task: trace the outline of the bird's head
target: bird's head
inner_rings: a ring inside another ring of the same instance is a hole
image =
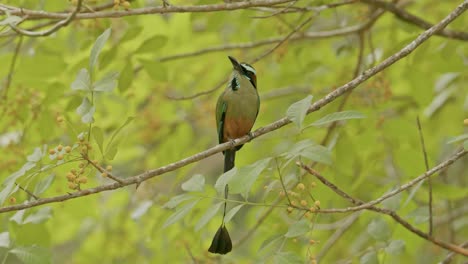
[[[250,65],[246,63],[240,63],[234,58],[230,56],[228,56],[232,64],[234,69],[238,74],[240,76],[244,78],[247,78],[254,87],[256,90],[257,85],[256,70]]]

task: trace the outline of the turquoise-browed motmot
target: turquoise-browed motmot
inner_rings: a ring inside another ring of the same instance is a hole
[[[256,71],[252,66],[246,63],[240,63],[232,57],[228,56],[233,66],[233,71],[229,79],[227,87],[218,99],[216,107],[216,120],[219,143],[227,142],[247,135],[251,130],[258,114],[260,103],[257,87]],[[222,254],[226,254],[232,250],[232,243],[228,232],[225,226],[224,219],[226,212],[226,201],[224,204],[223,219],[221,225],[215,235],[208,252]],[[224,173],[230,170],[234,167],[236,151],[240,149],[243,145],[240,145],[224,151]],[[225,191],[225,197],[227,200],[228,192],[228,187],[226,184]]]

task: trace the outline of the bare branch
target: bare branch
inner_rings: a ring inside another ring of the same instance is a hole
[[[400,19],[415,25],[421,28],[426,29],[430,28],[434,25],[430,23],[421,18],[411,14],[400,8],[393,3],[389,1],[377,0],[359,0],[362,2],[373,5],[386,10],[392,13]],[[468,40],[468,32],[455,31],[448,29],[444,29],[434,34],[449,38],[461,40]]]
[[[60,21],[54,25],[54,26],[49,29],[42,31],[36,32],[23,29],[22,29],[11,23],[9,25],[13,30],[19,34],[31,37],[39,37],[51,35],[53,33],[57,31],[61,28],[67,26],[76,16],[79,11],[80,11],[82,3],[83,0],[78,0],[77,6],[73,12],[67,16],[64,20]]]
[[[298,165],[314,176],[333,191],[353,204],[358,206],[347,208],[351,211],[357,211],[353,208],[359,208],[373,211],[391,216],[396,221],[404,227],[422,238],[432,242],[434,244],[454,252],[468,256],[468,250],[452,244],[441,241],[427,234],[413,226],[393,211],[391,210],[380,208],[373,206],[377,203],[370,202],[366,203],[362,201],[352,197],[330,182],[316,171],[304,164],[298,162]],[[444,168],[453,163],[456,159],[460,158],[468,152],[462,151],[456,154],[451,158],[435,167],[431,171],[440,166],[439,170]],[[327,210],[323,209],[316,212],[321,213],[341,212],[343,209],[331,209]],[[421,176],[401,186],[412,186],[410,183],[421,177]],[[387,194],[373,201],[379,200],[383,201]],[[429,175],[430,170],[422,175],[422,176]],[[460,153],[464,153],[463,155],[459,156]],[[386,198],[392,197],[390,195]],[[392,196],[398,193],[398,192],[392,195]]]
[[[140,8],[123,11],[102,11],[90,13],[78,13],[75,18],[78,20],[85,19],[108,18],[125,17],[130,16],[155,14],[178,13],[194,13],[205,12],[224,11],[237,10],[255,7],[266,7],[291,2],[297,0],[254,0],[248,1],[208,5],[184,6],[175,6],[173,5],[165,7],[164,6]],[[66,19],[69,14],[58,12],[51,12],[10,7],[13,8],[8,10],[11,15],[22,16],[27,16],[27,20],[40,19]],[[3,12],[0,8],[0,14]],[[6,10],[3,10],[4,14]]]
[[[260,136],[276,130],[291,123],[287,116],[266,126],[260,128],[254,131],[249,135],[216,146],[196,154],[159,168],[148,171],[144,173],[123,179],[123,184],[117,183],[109,184],[83,190],[70,194],[47,198],[40,199],[36,201],[0,208],[0,213],[24,209],[46,204],[64,201],[88,195],[116,189],[133,184],[137,184],[168,172],[198,161],[227,149],[246,143]],[[363,72],[361,75],[344,85],[331,92],[323,98],[312,104],[308,109],[308,113],[317,111],[324,106],[332,102],[345,93],[355,88],[360,84],[409,54],[438,31],[442,29],[459,16],[468,8],[468,0],[466,0],[460,5],[438,24],[419,35],[416,39],[399,51],[376,66]],[[414,180],[421,180],[429,176],[439,170],[449,165],[468,152],[461,151],[450,159],[440,164]]]
[[[376,199],[366,203],[363,203],[358,206],[339,209],[323,209],[318,212],[325,213],[345,213],[357,211],[370,208],[377,204],[378,204],[389,198],[394,196],[399,193],[415,185],[419,182],[425,179],[449,166],[457,160],[464,156],[468,151],[460,150],[455,154],[448,159],[412,180],[389,192]],[[352,203],[356,204],[358,202],[349,196],[345,198]],[[344,197],[347,195],[341,192],[340,196]],[[311,168],[310,170],[310,174],[314,172]],[[332,186],[328,186],[328,187],[332,188]]]
[[[427,180],[428,184],[429,194],[428,200],[429,222],[429,235],[432,236],[433,228],[433,210],[432,205],[433,201],[432,194],[432,182],[430,176]],[[429,170],[429,166],[426,148],[422,131],[422,129],[419,117],[417,117],[416,122],[417,120],[417,125],[420,138],[421,146],[424,159],[425,163],[425,167],[426,171]]]

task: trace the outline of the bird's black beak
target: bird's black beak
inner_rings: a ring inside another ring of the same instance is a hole
[[[228,57],[232,64],[234,69],[238,71],[241,71],[242,70],[239,62],[234,58],[230,56],[228,56]]]

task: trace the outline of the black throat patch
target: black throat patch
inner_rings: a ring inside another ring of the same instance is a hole
[[[239,82],[236,77],[233,77],[232,81],[231,79],[231,86],[232,90],[236,91],[237,90],[238,90],[240,85]]]

